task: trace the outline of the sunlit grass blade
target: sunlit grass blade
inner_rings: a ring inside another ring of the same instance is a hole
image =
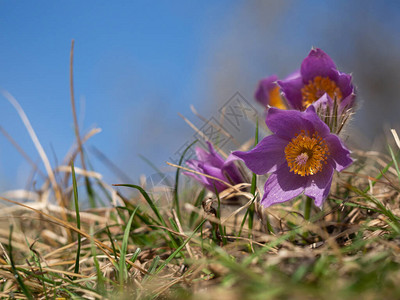
[[[76,179],[74,165],[73,161],[71,159],[71,165],[72,181],[73,185],[74,203],[76,215],[76,219],[77,227],[80,231],[81,227],[81,223],[79,209],[78,192]],[[78,244],[77,249],[76,260],[74,269],[74,273],[79,273],[80,254],[81,250],[81,236],[78,232],[77,237],[77,242]]]
[[[15,263],[13,257],[12,237],[13,230],[13,226],[11,223],[9,231],[9,241],[8,239],[9,247],[9,254],[10,262],[14,276],[16,279],[24,295],[29,299],[34,299],[31,293],[24,283],[24,282],[21,276],[17,270],[15,266]]]
[[[374,177],[378,180],[381,179],[384,175],[389,169],[392,165],[393,165],[394,161],[390,161],[381,171],[377,176]],[[377,182],[378,181],[372,181],[371,185],[369,185],[365,188],[363,192],[366,193],[370,190],[371,186],[373,187]]]
[[[114,186],[121,186],[133,188],[139,190],[139,191],[143,196],[158,219],[164,227],[168,228],[168,227],[165,221],[158,208],[154,203],[145,190],[141,187],[136,185],[128,184],[114,184]],[[174,237],[171,233],[170,231],[166,230],[167,233],[170,238],[171,242],[176,249],[178,246]]]
[[[253,202],[248,208],[248,220],[249,234],[250,239],[251,237],[251,232],[253,228],[254,219],[255,207],[255,203]],[[255,195],[257,187],[257,174],[253,173],[252,176],[251,188],[251,192],[254,196]],[[259,126],[258,119],[257,117],[256,122],[255,141],[254,146],[257,146],[259,139]]]
[[[245,223],[247,219],[249,212],[249,208],[248,208],[245,213],[242,220],[239,230],[239,232],[237,236],[240,237]],[[254,201],[255,201],[257,197],[257,193],[253,198],[251,203],[249,207],[252,205],[254,205]]]
[[[42,272],[43,274],[42,264],[41,266],[40,258],[36,250],[33,249],[33,243],[30,247],[31,252],[35,262],[38,266],[41,274]],[[39,279],[40,283],[41,282],[46,300],[48,299],[48,294],[46,285],[44,280]]]
[[[99,263],[97,256],[96,249],[95,245],[93,241],[91,241],[91,252],[93,259],[94,265],[96,270],[97,278],[97,290],[100,295],[106,295],[105,280],[101,271]],[[91,234],[93,235],[93,230],[91,230]]]
[[[135,210],[131,215],[125,229],[122,242],[119,261],[119,281],[122,289],[123,285],[126,281],[128,276],[128,272],[125,260],[126,256],[126,254],[130,232],[131,227],[133,219],[135,215],[137,209],[135,209]]]
[[[384,204],[378,199],[370,195],[351,185],[346,186],[357,194],[362,196],[367,200],[375,204],[377,208],[378,208],[380,213],[388,217],[391,221],[392,222],[386,222],[397,232],[395,233],[400,234],[400,218],[394,215],[391,210],[386,208]]]
[[[392,160],[395,166],[396,171],[398,176],[399,182],[400,180],[400,170],[398,164],[397,159],[391,147],[390,146],[389,144],[388,146]]]

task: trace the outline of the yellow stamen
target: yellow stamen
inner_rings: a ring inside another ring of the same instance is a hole
[[[287,108],[281,97],[280,90],[279,86],[275,86],[269,93],[269,105],[280,109],[287,109]]]
[[[299,135],[298,133],[285,148],[285,157],[291,172],[303,176],[314,175],[323,169],[323,165],[327,163],[327,158],[329,154],[329,150],[325,140],[320,137],[316,131],[311,137],[309,133],[310,132],[302,130]]]
[[[302,96],[302,103],[304,108],[306,108],[317,100],[326,93],[332,98],[336,97],[339,102],[342,98],[342,94],[340,89],[333,80],[328,77],[317,76],[312,80],[310,80],[308,84],[304,86],[301,90]]]

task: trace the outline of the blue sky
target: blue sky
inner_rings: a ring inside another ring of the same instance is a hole
[[[210,39],[220,27],[223,15],[236,8],[233,1],[221,1],[212,6],[204,2],[193,3],[161,1],[156,3],[142,2],[84,2],[79,1],[57,2],[49,1],[38,4],[34,2],[1,2],[0,4],[0,67],[0,87],[12,93],[25,110],[41,142],[53,162],[55,153],[60,161],[74,139],[69,89],[69,55],[71,40],[75,39],[74,76],[76,101],[78,108],[82,107],[80,103],[84,102],[84,121],[81,128],[88,129],[95,125],[103,129],[102,133],[92,139],[91,143],[113,159],[117,158],[124,145],[136,145],[135,140],[145,129],[140,122],[150,117],[157,102],[162,102],[164,111],[173,119],[178,119],[176,112],[188,113],[189,109],[188,100],[195,101],[192,95],[198,93],[198,65]],[[7,187],[18,187],[27,176],[28,167],[2,135],[0,141],[0,163],[1,181],[6,182]],[[26,132],[13,108],[4,98],[0,100],[1,124],[36,162],[38,157]],[[146,151],[144,147],[132,153],[133,156]],[[127,128],[126,122],[136,123]],[[130,173],[138,177],[137,170]],[[116,159],[118,165],[124,162]]]
[[[69,58],[71,39],[75,39],[74,75],[75,95],[83,133],[95,126],[102,128],[102,132],[91,139],[88,145],[96,147],[135,180],[142,174],[153,172],[137,155],[142,153],[161,168],[169,157],[193,132],[179,117],[178,112],[190,117],[191,103],[209,118],[222,102],[238,91],[251,101],[255,85],[260,78],[275,73],[283,77],[299,65],[312,46],[319,46],[332,56],[344,72],[363,70],[365,62],[358,62],[360,46],[354,37],[365,35],[370,47],[386,57],[399,52],[400,7],[397,1],[323,1],[223,1],[208,1],[117,1],[0,1],[0,87],[14,95],[26,112],[53,165],[63,159],[74,139],[69,89]],[[4,137],[0,134],[0,191],[24,187],[31,168]],[[4,97],[0,97],[0,124],[36,162],[40,163],[37,153],[16,112]],[[91,154],[94,168],[104,174],[110,183],[117,182],[116,178]],[[364,95],[364,110],[377,111]],[[367,120],[368,114],[361,112],[359,124]],[[391,45],[385,48],[380,39],[383,35]]]

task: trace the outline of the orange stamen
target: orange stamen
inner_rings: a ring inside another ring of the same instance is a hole
[[[327,163],[327,158],[329,154],[329,150],[325,140],[320,137],[316,131],[311,137],[309,133],[310,132],[302,130],[299,135],[298,133],[285,148],[285,157],[291,172],[303,176],[314,175],[323,169],[323,165]]]
[[[340,89],[333,80],[328,77],[317,76],[312,80],[310,80],[308,84],[304,86],[301,90],[302,96],[302,103],[304,108],[306,108],[313,103],[326,93],[332,98],[336,97],[336,100],[340,101],[342,98],[342,94]]]
[[[275,86],[269,93],[269,105],[280,109],[287,109],[287,108],[281,97],[280,90],[279,86]]]

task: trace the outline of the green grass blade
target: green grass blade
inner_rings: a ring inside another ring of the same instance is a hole
[[[131,262],[135,262],[137,259],[142,250],[139,248],[137,248],[132,258],[131,257]]]
[[[143,188],[139,186],[131,184],[114,184],[114,186],[121,186],[133,188],[139,190],[139,191],[143,196],[158,219],[164,227],[168,228],[168,227],[164,219],[159,211],[157,207],[149,196]],[[173,243],[174,248],[175,248],[179,247],[174,237],[171,233],[170,231],[166,230],[167,233],[171,240],[172,245]]]
[[[228,244],[226,238],[224,234],[225,231],[221,224],[221,203],[218,191],[217,190],[214,185],[216,197],[217,197],[218,204],[217,207],[216,216],[219,220],[218,228],[219,234],[221,238],[224,245]],[[217,227],[216,225],[215,227]]]
[[[391,145],[388,145],[391,156],[394,163],[395,167],[398,177],[398,178],[400,182],[400,172],[397,160],[391,147],[389,146]]]
[[[177,168],[176,173],[175,179],[174,196],[174,203],[178,218],[181,223],[182,221],[180,210],[179,199],[178,194],[179,180],[180,168]],[[198,140],[195,140],[188,146],[186,148],[183,152],[180,158],[179,162],[179,166],[181,166],[184,158],[187,152],[197,141]]]
[[[112,237],[111,233],[109,229],[109,227],[110,226],[106,225],[106,231],[105,231],[110,241],[114,256],[117,261],[118,258],[117,253],[113,238]]]
[[[155,274],[157,274],[174,258],[186,245],[196,233],[203,225],[207,220],[208,219],[203,219],[193,232],[184,242],[184,243],[175,250],[159,267],[155,272]]]
[[[390,162],[389,162],[381,172],[376,177],[377,180],[381,179],[383,176],[389,169],[393,164],[394,162],[392,161]],[[366,187],[366,189],[362,192],[366,193],[370,190],[371,186],[373,187],[376,183],[378,181],[372,181],[371,185],[368,185],[368,187]]]
[[[248,218],[249,236],[250,239],[252,235],[251,232],[253,228],[254,219],[255,207],[254,200],[253,203],[249,206],[248,211],[249,220]],[[252,179],[251,188],[251,192],[254,196],[255,195],[257,187],[257,175],[254,173],[253,172]],[[257,117],[256,124],[255,141],[254,146],[257,146],[259,138],[259,126],[258,119]]]
[[[31,253],[32,251],[32,256],[35,262],[38,266],[41,274],[42,272],[43,274],[42,264],[41,266],[40,258],[37,252],[38,251],[33,250],[33,243],[30,247]],[[43,290],[45,297],[46,300],[48,299],[47,289],[46,286],[45,281],[39,279],[39,281],[42,285]]]
[[[119,281],[122,289],[124,283],[126,282],[128,276],[128,272],[125,260],[129,237],[132,222],[136,212],[137,207],[131,215],[124,232],[122,244],[120,253],[119,266]]]
[[[247,217],[249,213],[249,209],[251,205],[253,205],[255,200],[256,200],[257,195],[256,194],[253,198],[251,203],[249,207],[246,211],[241,223],[238,235],[239,238],[241,235],[242,230],[247,218]]]
[[[395,233],[400,234],[400,218],[394,215],[391,211],[391,210],[387,209],[383,203],[376,198],[364,192],[353,186],[349,185],[348,188],[354,192],[362,196],[367,200],[368,200],[376,205],[379,210],[379,214],[380,213],[388,217],[392,222],[386,222],[397,232]]]
[[[194,207],[199,208],[204,198],[205,193],[205,189],[203,188],[196,199],[194,206]],[[194,222],[197,219],[198,213],[194,211],[190,214],[189,222],[189,226],[190,228],[192,227]]]
[[[77,228],[80,229],[81,227],[79,210],[78,193],[76,178],[75,173],[74,164],[72,160],[71,161],[72,182],[73,184],[74,203],[75,207],[76,215]],[[77,240],[78,244],[76,258],[75,262],[74,273],[78,274],[79,272],[80,250],[81,252],[81,237],[79,233],[78,232],[78,236]]]
[[[26,286],[23,281],[15,266],[15,264],[13,258],[12,239],[13,227],[12,223],[10,226],[9,241],[9,256],[12,269],[12,270],[17,281],[24,295],[29,299],[34,299],[31,293]]]
[[[105,296],[106,295],[106,291],[104,283],[105,280],[104,280],[97,257],[96,249],[93,240],[91,240],[91,251],[97,276],[97,292],[101,295]],[[91,235],[93,235],[93,230],[91,226]]]

